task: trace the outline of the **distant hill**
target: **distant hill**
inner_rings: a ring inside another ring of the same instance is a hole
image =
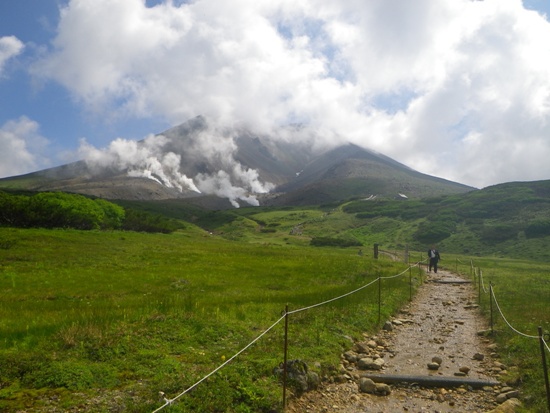
[[[505,183],[458,195],[443,196],[407,202],[385,201],[380,202],[358,201],[346,203],[342,210],[359,220],[348,234],[368,244],[376,242],[397,247],[406,245],[420,251],[437,242],[442,250],[453,253],[480,256],[494,256],[540,260],[550,260],[550,180],[541,181]]]
[[[274,245],[279,243],[302,245],[318,238],[358,243],[369,249],[376,243],[384,249],[398,251],[426,251],[430,245],[437,244],[443,255],[443,265],[450,266],[456,262],[448,254],[460,254],[472,256],[492,256],[541,261],[550,261],[550,180],[541,181],[505,183],[462,194],[446,195],[405,201],[394,199],[372,198],[315,206],[242,208],[222,211],[210,211],[198,208],[192,208],[178,200],[150,202],[127,201],[129,206],[164,214],[168,217],[182,219],[195,224],[213,233],[230,239]]]
[[[22,189],[36,191],[60,191],[84,194],[115,200],[153,200],[186,199],[195,204],[214,209],[248,205],[303,205],[336,202],[352,198],[371,197],[384,197],[406,199],[468,192],[475,188],[417,172],[381,154],[350,144],[320,151],[299,143],[301,139],[292,139],[292,130],[286,132],[285,140],[272,136],[258,136],[243,130],[214,130],[204,117],[197,117],[181,125],[136,143],[118,141],[105,151],[97,151],[89,159],[24,175],[0,179],[0,188]]]

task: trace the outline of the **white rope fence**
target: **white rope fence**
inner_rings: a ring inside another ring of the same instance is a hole
[[[325,305],[330,303],[341,299],[356,293],[371,285],[375,283],[379,280],[380,277],[363,286],[357,289],[337,297],[306,307],[305,307],[291,311],[288,312],[289,315],[301,312],[308,310]]]
[[[153,411],[153,413],[159,412],[166,407],[174,403],[178,399],[196,387],[201,383],[220,370],[250,347],[266,334],[272,329],[281,321],[285,318],[286,314],[285,314],[274,323],[257,337],[242,349],[218,367],[198,381],[190,387],[185,390],[172,399],[165,399],[165,404]]]
[[[344,298],[356,293],[384,279],[391,279],[401,276],[415,267],[419,266],[420,262],[410,266],[407,269],[400,273],[393,276],[379,277],[372,281],[354,290],[339,296],[316,304],[291,311],[286,312],[275,322],[252,341],[222,364],[195,383],[171,399],[164,398],[165,403],[151,413],[156,413],[171,405],[180,398],[192,390],[204,381],[216,373],[240,355],[254,344],[283,320],[286,316],[308,310],[325,305]]]
[[[402,272],[393,276],[379,277],[371,282],[345,294],[310,306],[294,310],[288,312],[289,315],[301,312],[322,306],[341,299],[356,293],[374,284],[380,280],[396,278],[404,274],[412,268],[417,267],[419,263],[412,265],[408,268]]]
[[[483,290],[486,294],[489,293],[489,290],[487,290],[484,283],[483,274],[481,269],[479,269],[479,276],[481,281],[480,282]]]
[[[494,302],[499,313],[507,326],[516,334],[523,337],[538,340],[540,344],[541,355],[543,370],[548,408],[549,413],[550,413],[550,382],[548,376],[548,371],[546,363],[546,352],[550,353],[550,348],[548,342],[550,339],[550,335],[547,333],[543,333],[542,327],[539,326],[538,330],[539,334],[537,335],[532,335],[521,332],[510,323],[504,314],[501,308],[494,291],[493,285],[489,282],[491,290],[487,291],[484,285],[482,272],[479,268],[479,274],[480,294],[481,296],[481,286],[483,286],[483,290],[485,293],[490,292],[491,312],[491,330],[493,330],[493,316],[492,303]],[[472,261],[471,268],[474,268]]]
[[[502,318],[508,327],[517,334],[527,338],[530,338],[539,339],[539,336],[530,335],[523,333],[512,326],[507,319],[503,313],[498,302],[493,289],[493,293],[492,296],[498,310]]]
[[[530,335],[522,332],[515,328],[508,320],[504,314],[499,304],[496,296],[492,287],[490,291],[487,290],[484,285],[482,272],[481,269],[479,273],[480,275],[480,282],[483,287],[484,292],[487,293],[492,292],[492,298],[497,308],[500,315],[508,327],[517,334],[524,337],[538,339],[541,338],[537,335]],[[548,347],[547,343],[546,345],[547,349]]]
[[[418,262],[417,264],[411,266],[402,272],[398,274],[392,276],[380,277],[378,278],[383,279],[391,279],[399,277],[403,275],[412,268],[418,266]]]

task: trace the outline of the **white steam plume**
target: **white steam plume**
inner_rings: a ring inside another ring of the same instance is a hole
[[[237,149],[233,136],[227,136],[224,132],[212,127],[198,132],[193,136],[169,138],[163,135],[151,135],[139,142],[119,138],[111,142],[106,149],[97,149],[82,139],[79,151],[81,156],[86,162],[92,173],[98,174],[105,170],[126,171],[129,176],[151,179],[167,187],[176,189],[182,192],[189,190],[205,194],[212,194],[229,200],[234,207],[239,207],[239,200],[254,206],[260,205],[255,194],[267,193],[275,187],[272,183],[260,181],[258,171],[244,166],[235,160],[234,154]],[[199,164],[208,165],[209,172],[197,172],[193,179],[181,172],[183,163],[190,169]],[[182,155],[186,158],[182,162]]]
[[[240,206],[237,200],[242,200],[254,206],[258,206],[259,202],[254,195],[250,195],[244,188],[234,186],[231,182],[229,174],[222,170],[213,175],[199,174],[197,177],[199,187],[206,193],[214,194],[220,197],[228,198],[232,205],[237,208]]]
[[[182,192],[186,189],[201,193],[193,181],[179,171],[181,156],[172,152],[163,153],[162,148],[167,140],[162,136],[149,135],[142,144],[138,142],[119,138],[111,142],[107,149],[98,149],[90,145],[83,139],[79,150],[87,164],[93,172],[99,172],[106,168],[121,171],[127,170],[129,176],[146,178],[154,180],[163,185],[170,188],[175,188]]]

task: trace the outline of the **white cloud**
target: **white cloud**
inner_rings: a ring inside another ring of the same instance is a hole
[[[0,76],[2,75],[7,61],[21,53],[24,48],[24,44],[18,39],[14,36],[5,36],[0,38]]]
[[[6,122],[0,129],[0,178],[3,177],[13,176],[34,171],[36,167],[45,164],[45,160],[38,155],[47,146],[48,141],[39,134],[39,125],[34,121],[25,117]]]
[[[180,5],[170,1],[148,8],[144,0],[71,0],[63,11],[51,52],[33,68],[35,74],[58,81],[89,109],[111,116],[162,117],[175,124],[200,114],[226,125],[243,124],[264,131],[289,122],[307,122],[326,140],[346,139],[379,151],[421,171],[481,187],[513,178],[525,180],[550,178],[550,163],[544,161],[534,166],[523,157],[537,160],[550,154],[550,104],[550,24],[543,16],[523,8],[521,0],[418,0],[410,3],[399,0],[276,0],[271,1],[239,0],[229,2],[198,0]],[[519,144],[522,150],[510,150]]]

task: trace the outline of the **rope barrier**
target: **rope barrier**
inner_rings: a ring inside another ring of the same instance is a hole
[[[506,325],[513,331],[517,334],[523,336],[527,338],[530,338],[539,339],[539,336],[531,335],[523,333],[512,326],[507,319],[502,310],[499,304],[493,289],[492,290],[492,297],[501,316],[505,322]],[[487,293],[489,292],[485,287],[483,280],[483,275],[481,269],[479,271],[481,283],[484,292]],[[550,348],[548,348],[548,344],[543,340],[544,344],[550,352]]]
[[[479,275],[481,284],[483,291],[487,294],[489,292],[486,288],[484,284],[483,274],[481,269],[479,269]]]
[[[550,353],[550,348],[548,342],[550,340],[550,336],[548,333],[544,334],[541,327],[538,328],[538,334],[537,336],[526,334],[514,328],[504,315],[496,297],[492,284],[490,284],[491,316],[491,331],[493,328],[492,303],[494,302],[499,312],[505,323],[512,331],[521,336],[528,338],[537,339],[540,343],[541,357],[546,391],[546,395],[548,406],[548,410],[550,413],[550,383],[548,377],[548,372],[546,362],[545,352]],[[480,286],[483,286],[484,293],[488,293],[483,283],[482,271],[479,268],[479,274]],[[474,268],[472,259],[471,264],[472,268]],[[479,293],[481,297],[481,289]]]
[[[373,284],[378,281],[380,277],[376,279],[367,284],[362,286],[357,289],[340,296],[306,307],[305,307],[288,312],[289,315],[297,313],[315,308],[338,300],[353,294]]]
[[[529,335],[521,332],[512,326],[507,319],[502,310],[499,304],[493,289],[492,290],[492,297],[501,316],[509,328],[519,335],[529,338],[532,338],[539,339],[539,336]],[[489,292],[485,287],[483,279],[483,275],[481,269],[479,271],[481,283],[484,292],[487,293]],[[548,345],[545,342],[546,346]]]
[[[412,268],[416,267],[416,265],[412,265],[414,266],[409,266],[409,268],[408,268],[402,272],[393,276],[381,277],[378,278],[382,279],[391,279],[396,278],[402,275],[406,272],[410,270]]]
[[[369,283],[358,288],[357,289],[337,297],[306,307],[288,312],[289,315],[308,310],[333,302],[346,297],[355,293],[377,282],[382,279],[390,279],[395,278],[401,276],[412,268],[416,267],[417,264],[410,266],[402,272],[393,276],[383,277],[379,277]]]
[[[201,383],[216,373],[241,354],[245,351],[271,330],[287,316],[293,314],[311,309],[333,302],[351,295],[366,288],[382,279],[391,279],[402,275],[419,264],[417,264],[410,266],[404,271],[396,275],[387,277],[379,277],[369,283],[362,286],[352,291],[337,297],[310,306],[284,313],[278,320],[242,349],[215,369],[191,386],[173,398],[171,399],[164,399],[165,403],[151,413],[157,413],[166,407],[172,405],[177,400],[196,387]]]
[[[539,339],[539,335],[535,336],[526,334],[521,332],[512,326],[508,321],[504,315],[499,305],[493,290],[493,298],[499,312],[503,319],[510,329],[511,329],[518,334],[525,337]]]
[[[185,390],[172,399],[165,399],[165,404],[152,412],[152,413],[156,413],[160,411],[174,402],[193,389],[208,378],[220,370],[226,365],[245,351],[255,343],[272,329],[287,316],[284,314],[274,323],[251,342],[246,346],[211,372],[198,381],[190,387]]]

